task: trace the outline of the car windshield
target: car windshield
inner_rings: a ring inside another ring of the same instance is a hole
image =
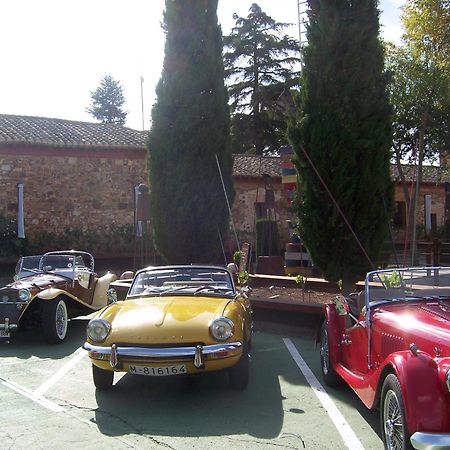
[[[31,276],[37,272],[39,272],[39,263],[42,255],[34,255],[30,256],[26,256],[20,257],[17,263],[15,270],[16,275],[15,278],[17,279],[25,277]]]
[[[381,301],[407,301],[420,299],[443,300],[450,300],[450,267],[424,267],[420,268],[400,268],[383,270],[371,272],[367,275],[365,286],[366,292],[366,306]]]
[[[219,296],[232,296],[235,294],[234,285],[230,273],[224,269],[207,267],[166,267],[168,268],[154,269],[140,272],[136,275],[129,292],[128,297],[151,295],[196,295]]]
[[[85,263],[82,256],[78,255],[55,255],[49,254],[42,257],[39,263],[39,269],[45,272],[60,271],[66,271],[74,272],[74,267],[81,268],[87,267]]]

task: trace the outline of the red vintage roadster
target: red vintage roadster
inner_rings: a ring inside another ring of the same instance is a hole
[[[363,291],[345,296],[337,296],[332,303],[325,305],[319,334],[321,366],[323,378],[327,385],[334,387],[342,383],[348,384],[368,408],[379,408],[382,438],[386,449],[450,449],[450,267],[406,268],[375,271],[367,274]]]

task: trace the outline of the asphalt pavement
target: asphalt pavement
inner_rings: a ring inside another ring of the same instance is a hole
[[[315,344],[313,327],[300,327],[295,323],[281,323],[271,316],[271,320],[256,319],[252,353],[250,383],[245,391],[237,391],[230,388],[224,373],[204,374],[191,378],[177,377],[159,378],[134,375],[117,376],[112,390],[98,393],[93,386],[90,363],[85,351],[80,348],[85,338],[86,321],[71,321],[67,342],[50,347],[38,331],[25,331],[17,334],[10,344],[0,344],[0,439],[2,449],[114,449],[204,449],[217,448],[250,449],[382,449],[377,412],[367,410],[348,387],[328,391],[321,384],[318,351]]]

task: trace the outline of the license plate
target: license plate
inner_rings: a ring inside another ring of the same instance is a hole
[[[8,338],[10,337],[10,333],[5,331],[6,330],[0,330],[0,338]]]
[[[159,367],[134,365],[129,365],[128,373],[137,374],[149,376],[164,376],[181,375],[187,373],[186,369],[186,365],[180,365]]]

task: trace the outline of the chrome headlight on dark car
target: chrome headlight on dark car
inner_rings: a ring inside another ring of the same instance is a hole
[[[31,292],[27,288],[23,288],[19,290],[18,295],[20,301],[25,302],[30,300],[31,296]]]
[[[223,317],[214,320],[209,326],[211,335],[217,340],[224,341],[233,336],[234,332],[234,323],[230,319]]]
[[[94,342],[101,342],[105,340],[112,326],[106,320],[102,319],[92,319],[87,326],[87,334],[88,338]]]

